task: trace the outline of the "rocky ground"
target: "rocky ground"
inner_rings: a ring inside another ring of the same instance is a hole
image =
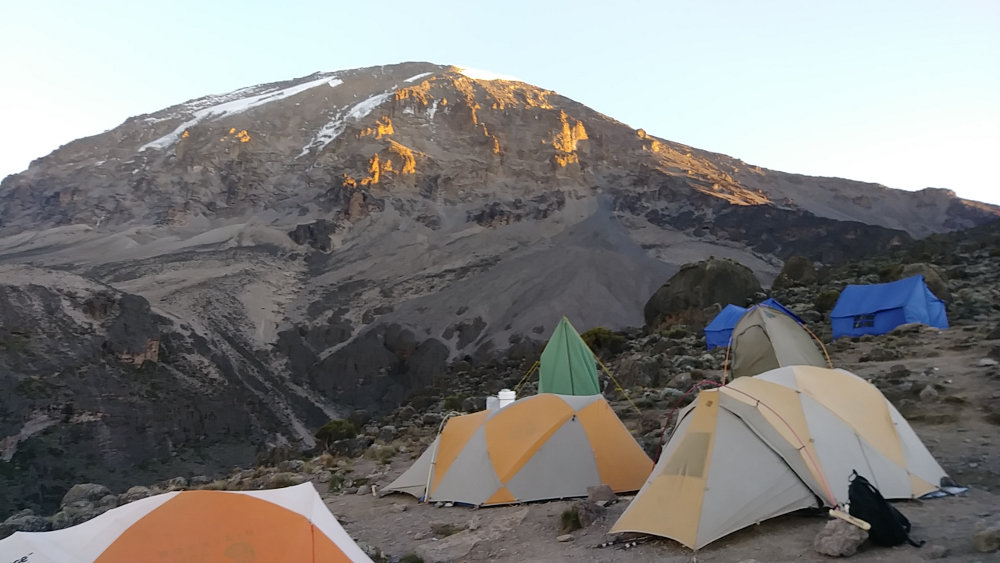
[[[258,489],[312,481],[350,534],[376,558],[388,561],[787,561],[819,561],[827,558],[814,551],[813,540],[829,519],[820,513],[793,513],[741,530],[694,553],[674,541],[656,537],[616,538],[606,533],[631,499],[624,495],[607,504],[578,499],[479,509],[423,504],[406,495],[378,496],[378,490],[404,471],[429,443],[446,412],[480,410],[485,396],[505,387],[515,387],[534,359],[528,353],[487,366],[453,365],[449,376],[382,419],[344,422],[327,428],[324,453],[303,458],[279,450],[259,468],[235,469],[225,477],[191,476],[117,493],[95,484],[75,486],[63,501],[61,510],[50,517],[17,512],[0,525],[0,537],[16,530],[43,530],[77,524],[113,506],[158,492],[180,488]],[[772,293],[806,320],[824,342],[834,364],[872,381],[898,407],[948,474],[969,491],[958,496],[896,503],[913,524],[912,537],[928,542],[922,547],[881,548],[865,544],[853,558],[860,561],[996,561],[1000,542],[1000,415],[995,406],[1000,396],[1000,256],[995,246],[971,244],[931,256],[946,284],[952,329],[942,330],[907,324],[886,335],[831,341],[821,294],[848,283],[878,282],[906,258],[898,256],[820,273],[818,283],[784,284]],[[613,385],[606,393],[621,418],[649,453],[657,451],[666,415],[691,397],[681,398],[696,380],[721,380],[724,350],[704,351],[703,338],[687,327],[675,326],[648,334],[636,330],[601,343],[602,357],[643,414],[636,413]],[[584,527],[570,531],[563,528],[563,513],[575,509]],[[518,390],[521,396],[534,392],[531,378]]]

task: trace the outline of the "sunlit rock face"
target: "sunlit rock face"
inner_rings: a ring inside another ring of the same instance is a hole
[[[151,114],[131,118],[113,130],[68,144],[0,183],[0,379],[7,401],[0,413],[0,491],[44,505],[64,492],[51,483],[127,480],[107,467],[125,464],[144,474],[131,482],[234,464],[271,445],[310,443],[316,428],[334,415],[390,410],[416,390],[445,381],[448,363],[460,357],[473,363],[544,339],[564,314],[579,328],[640,326],[644,303],[682,265],[715,256],[744,263],[766,287],[789,255],[827,263],[887,248],[914,237],[977,225],[999,214],[998,208],[961,200],[943,189],[909,193],[865,183],[768,171],[733,158],[659,139],[544,88],[445,65],[407,63],[326,73],[191,100]],[[28,478],[44,468],[43,486]],[[179,396],[185,407],[162,407]]]

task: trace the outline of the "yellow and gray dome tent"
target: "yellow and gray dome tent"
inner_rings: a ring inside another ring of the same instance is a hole
[[[821,345],[803,325],[781,310],[762,304],[749,309],[734,326],[728,353],[731,361],[733,377],[753,376],[779,367],[797,365],[809,365],[821,367],[833,367]]]
[[[738,529],[801,508],[823,506],[836,507],[848,501],[848,477],[854,469],[867,478],[888,498],[916,498],[936,490],[947,476],[900,414],[874,386],[849,372],[812,366],[782,367],[754,377],[737,378],[729,385],[701,392],[696,402],[683,411],[677,427],[645,485],[612,528],[611,532],[643,532],[671,538],[695,550]]]
[[[595,356],[566,317],[563,317],[552,334],[540,357],[538,392],[583,396],[596,395],[601,393]]]
[[[430,501],[447,501],[478,505],[504,504],[587,495],[587,487],[605,484],[617,492],[637,491],[642,485],[654,465],[601,395],[578,396],[543,393],[521,399],[503,408],[448,418],[437,438],[407,471],[385,488],[382,492],[403,492]]]
[[[18,532],[0,541],[0,561],[42,563],[186,561],[367,562],[372,561],[341,527],[310,482],[285,488],[255,491],[229,491],[195,490],[164,493],[128,503],[75,526],[50,532]]]

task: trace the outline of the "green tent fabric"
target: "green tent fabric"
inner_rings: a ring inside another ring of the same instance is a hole
[[[540,360],[538,392],[580,396],[600,394],[596,361],[592,352],[565,316],[564,316],[550,338],[543,351]]]

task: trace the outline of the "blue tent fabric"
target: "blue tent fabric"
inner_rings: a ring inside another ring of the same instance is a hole
[[[768,298],[758,305],[767,306],[781,311],[796,321],[799,325],[805,325],[804,321],[776,300],[772,298]]]
[[[728,346],[733,329],[742,316],[746,313],[747,309],[733,304],[729,304],[716,316],[704,330],[706,339],[706,346],[710,350],[716,347],[723,347]]]
[[[862,285],[848,285],[842,292],[831,313],[831,320],[834,339],[844,336],[858,336],[866,334],[883,334],[902,324],[911,323],[920,323],[944,329],[949,327],[944,302],[936,297],[927,287],[922,274],[884,284]]]

